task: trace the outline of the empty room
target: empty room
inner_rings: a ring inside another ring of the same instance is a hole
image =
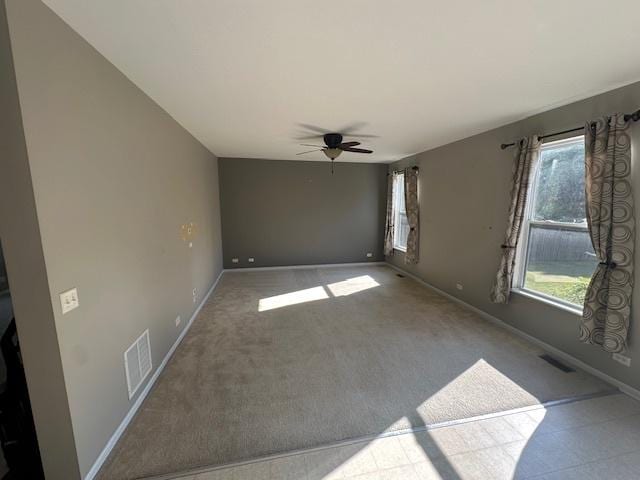
[[[637,214],[640,210],[640,3],[634,0],[435,2],[431,0],[374,1],[212,0],[0,0],[0,480],[568,480],[640,479],[640,292],[635,292]]]

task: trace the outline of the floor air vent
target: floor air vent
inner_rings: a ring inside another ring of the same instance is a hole
[[[542,359],[551,365],[566,373],[574,372],[576,371],[572,367],[568,366],[556,359],[547,354],[543,354],[538,357]]]
[[[129,398],[130,400],[150,372],[152,368],[152,361],[150,347],[149,331],[147,328],[143,333],[124,354],[125,367]]]

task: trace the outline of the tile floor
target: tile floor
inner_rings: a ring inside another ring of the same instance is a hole
[[[356,480],[477,480],[528,479],[545,480],[640,479],[640,403],[622,393],[603,397],[505,415],[419,432],[387,437],[340,446],[314,450],[238,466],[174,478],[181,480],[274,480],[278,479],[313,480],[351,479]]]

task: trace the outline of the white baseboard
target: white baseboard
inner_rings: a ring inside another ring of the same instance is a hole
[[[223,269],[192,315],[187,324],[165,356],[162,361],[133,404],[130,409],[105,446],[89,471],[85,476],[83,480],[93,480],[113,449],[145,399],[168,362],[188,331],[200,311],[211,295],[225,271]]]
[[[386,262],[380,261],[372,261],[370,262],[357,262],[345,263],[323,264],[297,265],[285,266],[250,267],[241,267],[228,269],[224,269],[225,272],[242,272],[253,271],[276,270],[306,269],[319,268],[346,267],[381,265],[386,264]]]
[[[386,262],[388,266],[400,272],[404,275],[411,278],[426,287],[472,311],[488,321],[500,327],[505,329],[526,340],[558,358],[612,385],[633,398],[640,400],[640,390],[634,388],[589,365],[567,353],[543,341],[524,332],[488,313],[426,282],[420,278],[400,268],[393,264]]]

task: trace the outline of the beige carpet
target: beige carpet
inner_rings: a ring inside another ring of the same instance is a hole
[[[120,480],[181,471],[334,442],[360,436],[505,410],[566,397],[610,390],[610,386],[583,372],[564,373],[538,358],[541,351],[508,332],[493,325],[408,278],[400,278],[387,266],[356,267],[226,273],[212,298],[207,303],[103,469],[99,478]]]

